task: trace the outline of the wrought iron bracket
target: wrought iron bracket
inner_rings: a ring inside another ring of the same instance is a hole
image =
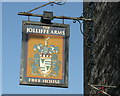
[[[35,8],[28,11],[27,12],[19,12],[18,15],[22,15],[22,16],[28,16],[28,21],[30,18],[31,15],[32,17],[40,17],[43,18],[43,15],[40,14],[33,14],[33,13],[29,13],[38,9],[44,7],[50,4],[52,5],[57,4],[57,5],[64,5],[66,3],[66,0],[50,0],[51,1],[41,6]],[[80,17],[54,16],[52,18],[54,19],[62,19],[63,20],[63,24],[65,19],[68,19],[68,20],[74,20],[73,23],[76,23],[77,20],[80,25],[80,31],[83,34],[83,36],[86,36],[86,37],[91,37],[88,35],[87,34],[83,33],[83,31],[82,31],[82,23],[80,22],[80,20],[85,21],[85,22],[93,22],[93,19],[90,18],[85,18],[85,17],[81,16]],[[88,45],[88,44],[87,44]],[[89,46],[88,47],[89,47]]]
[[[53,18],[60,19],[65,19],[74,20],[78,20],[76,21],[81,20],[90,22],[94,22],[93,21],[92,19],[88,19],[81,16],[82,17],[73,17],[61,16],[53,16]],[[25,12],[19,12],[18,15],[29,16],[38,17],[42,17],[44,16],[40,14],[36,14]]]
[[[54,16],[51,18],[56,19],[62,19],[63,20],[63,24],[65,19],[72,20],[73,20],[73,23],[76,23],[76,20],[80,25],[80,31],[82,34],[84,36],[88,38],[91,37],[90,35],[86,34],[82,31],[82,25],[81,20],[85,22],[93,22],[94,20],[90,18],[86,18],[83,16],[78,17],[74,17],[60,16]],[[43,18],[43,15],[39,14],[34,14],[29,12],[31,12],[38,9],[46,6],[50,4],[51,4],[51,6],[55,4],[60,5],[64,5],[66,2],[66,0],[56,0],[49,2],[43,5],[30,10],[26,12],[19,12],[18,15],[27,16],[28,16],[28,21],[30,18],[30,16],[35,17],[39,17]],[[91,47],[90,48],[89,44],[85,43],[85,45],[93,51]]]
[[[50,0],[51,1],[41,6],[35,8],[28,11],[26,12],[28,13],[38,9],[46,6],[50,4],[51,4],[52,7],[54,4],[59,5],[64,5],[66,2],[66,0],[61,1],[63,0],[52,0],[54,1]]]

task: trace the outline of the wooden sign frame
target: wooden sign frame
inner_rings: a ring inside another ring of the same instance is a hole
[[[68,86],[68,67],[69,49],[69,44],[70,28],[68,24],[62,24],[54,23],[48,24],[39,22],[29,21],[23,21],[22,24],[22,50],[21,63],[20,82],[21,85],[32,85],[58,87],[63,87],[67,88]]]

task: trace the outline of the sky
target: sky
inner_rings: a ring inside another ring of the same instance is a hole
[[[31,86],[19,85],[20,67],[21,50],[22,32],[22,22],[23,20],[27,20],[27,18],[28,17],[16,15],[20,12],[24,12],[36,7],[46,3],[44,2],[2,2],[2,14],[0,20],[1,21],[2,19],[2,28],[2,33],[0,33],[0,35],[2,39],[0,43],[2,43],[1,45],[2,57],[1,55],[2,60],[1,59],[0,61],[2,61],[2,89],[2,94],[83,94],[83,37],[79,30],[79,23],[73,23],[73,21],[71,20],[65,20],[65,24],[70,24],[70,36],[69,41],[70,39],[69,50],[69,87],[67,88],[48,87],[40,86]],[[49,5],[43,8],[37,10],[32,13],[43,14],[43,11],[53,11],[54,16],[63,16],[78,17],[82,15],[82,13],[83,7],[82,2],[68,2],[64,5],[60,6],[56,5],[52,6]],[[40,21],[40,18],[32,17],[29,19],[32,21]],[[51,22],[58,23],[62,23],[62,20],[55,19]],[[1,4],[0,2],[0,6],[1,8]]]

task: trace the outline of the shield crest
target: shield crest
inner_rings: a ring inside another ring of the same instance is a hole
[[[53,56],[49,55],[40,55],[40,72],[44,77],[48,76],[51,72],[52,63],[51,62],[51,57]]]

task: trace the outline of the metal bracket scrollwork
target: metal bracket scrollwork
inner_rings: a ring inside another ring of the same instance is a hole
[[[52,6],[55,4],[60,5],[64,5],[66,2],[66,0],[49,0],[49,2],[53,2],[55,3],[51,3],[51,7]]]
[[[80,26],[80,31],[83,36],[87,38],[86,40],[87,40],[91,37],[93,36],[91,35],[85,34],[82,30],[82,22],[80,21],[80,17],[81,18],[83,17],[81,16],[77,18],[79,19],[76,20],[73,20],[73,24],[74,23],[78,22]],[[89,49],[91,49],[92,52],[93,50],[90,45],[90,43],[89,45],[86,41],[85,44]]]
[[[29,13],[38,9],[46,6],[50,4],[52,6],[55,4],[60,5],[64,5],[66,2],[66,0],[49,0],[51,1],[43,5],[30,10],[25,13]]]

